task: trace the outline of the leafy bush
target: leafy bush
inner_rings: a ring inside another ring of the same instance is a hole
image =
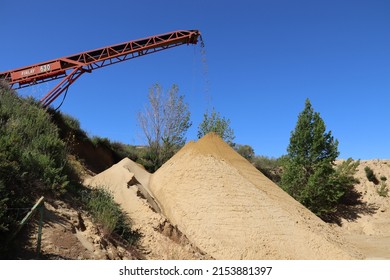
[[[87,202],[87,207],[91,212],[93,216],[95,221],[101,225],[104,231],[105,235],[111,235],[116,226],[118,219],[118,210],[113,203],[113,198],[111,193],[102,188],[96,190],[91,193],[90,197]]]
[[[253,158],[253,165],[267,177],[275,183],[278,184],[280,183],[282,171],[282,167],[283,157],[279,158],[272,158],[264,156],[257,156]]]
[[[7,218],[7,202],[9,199],[5,194],[5,189],[4,182],[0,180],[0,194],[2,194],[1,198],[0,199],[0,232],[7,232],[8,230],[8,226],[9,222]]]
[[[95,146],[96,147],[101,146],[109,148],[111,148],[111,143],[109,139],[108,138],[104,138],[97,136],[93,136],[91,140],[92,142]]]
[[[0,141],[0,151],[4,153],[9,161],[16,161],[19,169],[19,175],[22,174],[24,178],[31,182],[44,184],[43,188],[49,188],[55,191],[62,191],[67,182],[62,172],[63,168],[66,163],[65,143],[59,138],[57,127],[51,123],[50,118],[46,111],[42,109],[32,100],[23,100],[15,95],[2,91],[0,96],[1,100],[0,106],[0,118],[2,121],[2,131]]]
[[[139,161],[137,160],[141,158],[142,152],[146,147],[139,147],[128,145],[118,142],[112,142],[111,145],[111,147],[116,154],[121,158],[125,158],[125,157],[129,158],[134,161]]]
[[[373,184],[378,185],[379,183],[379,181],[374,173],[374,172],[370,167],[366,166],[364,169],[366,176],[369,181],[375,183]]]
[[[237,152],[238,153],[249,161],[252,161],[254,159],[255,155],[254,150],[251,146],[247,145],[243,145],[237,144],[236,146],[235,144],[235,149]]]
[[[377,192],[380,196],[385,197],[389,196],[388,195],[389,190],[388,189],[386,182],[383,180],[382,180],[379,187],[377,188]]]
[[[9,209],[14,208],[29,208],[37,197],[47,192],[58,194],[63,193],[68,183],[68,179],[64,171],[66,160],[65,144],[59,137],[57,128],[51,121],[51,116],[32,99],[22,99],[13,91],[2,85],[0,89],[0,209],[0,239],[6,238],[7,232],[11,232],[18,219],[17,212]]]
[[[387,177],[385,176],[381,176],[380,179],[382,181],[387,181]]]
[[[80,141],[85,141],[89,139],[86,132],[82,129],[81,128],[79,120],[67,114],[48,108],[47,110],[49,113],[51,117],[52,122],[58,127],[59,131],[60,137],[66,141],[73,140],[75,140],[71,138],[77,138],[79,142]],[[68,143],[71,144],[73,143]]]
[[[68,127],[72,129],[72,130],[76,130],[80,131],[82,130],[81,128],[80,121],[77,119],[67,114],[63,113],[61,113],[62,119],[63,117],[64,122],[67,126]]]
[[[358,179],[354,177],[357,171],[360,161],[355,161],[350,158],[338,165],[334,169],[335,171],[333,175],[330,179],[330,184],[344,193],[340,198],[340,203],[345,204],[352,204],[356,203],[356,197],[354,188],[354,185],[359,183]]]
[[[104,187],[99,187],[84,193],[83,196],[83,200],[87,207],[87,208],[92,215],[95,221],[101,226],[106,237],[110,237],[112,233],[116,233],[131,244],[134,244],[137,240],[139,236],[138,233],[131,230],[131,223],[129,218],[122,211],[120,207],[114,200],[112,193]]]
[[[112,151],[117,157],[121,159],[127,157],[134,161],[137,161],[143,154],[142,148],[143,149],[147,148],[145,147],[141,147],[137,148],[136,146],[133,146],[125,144],[118,142],[113,142],[108,139],[109,138],[104,138],[96,136],[94,136],[91,140],[91,141],[96,148],[99,147],[103,147],[108,149]]]
[[[344,161],[340,164],[335,167],[335,173],[332,179],[333,179],[332,183],[335,184],[339,185],[340,187],[344,188],[345,191],[354,187],[354,185],[359,183],[359,180],[353,176],[356,174],[358,166],[359,166],[360,162],[359,160],[355,161],[351,158],[348,158],[348,159]]]

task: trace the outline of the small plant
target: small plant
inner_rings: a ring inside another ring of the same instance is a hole
[[[91,213],[94,220],[101,226],[106,237],[110,237],[114,233],[118,235],[127,241],[131,244],[135,244],[139,237],[139,233],[131,230],[131,222],[129,218],[122,211],[119,205],[115,202],[112,194],[107,188],[103,187],[98,187],[88,192],[83,194],[83,199],[86,204],[88,209]]]
[[[367,179],[371,182],[372,182],[376,185],[380,184],[379,183],[379,181],[374,173],[374,172],[370,167],[366,166],[364,169],[364,170],[366,174]]]
[[[385,181],[386,180],[382,180],[379,187],[378,186],[377,192],[380,196],[385,197],[389,196],[388,195],[389,190]]]
[[[87,198],[87,207],[90,211],[95,221],[100,224],[103,229],[104,235],[110,236],[114,229],[116,225],[117,221],[117,209],[113,203],[113,196],[109,191],[102,187],[101,187],[92,191]]]
[[[388,189],[386,182],[387,181],[387,177],[385,176],[381,176],[380,179],[381,181],[379,187],[377,188],[377,192],[380,196],[385,197],[389,196],[388,195],[389,190]]]

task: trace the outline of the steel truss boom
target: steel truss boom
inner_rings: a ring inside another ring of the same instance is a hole
[[[11,70],[0,73],[0,79],[3,79],[9,83],[11,87],[17,89],[58,79],[62,79],[55,87],[40,100],[44,107],[48,106],[59,96],[68,89],[70,85],[78,79],[84,72],[91,72],[96,69],[100,68],[145,55],[157,52],[185,44],[196,44],[201,33],[197,30],[181,30],[127,42],[81,53]]]

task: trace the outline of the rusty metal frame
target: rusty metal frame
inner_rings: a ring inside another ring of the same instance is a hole
[[[62,81],[40,100],[44,107],[48,106],[85,72],[90,72],[97,69],[139,57],[145,55],[157,52],[185,44],[196,44],[200,35],[199,30],[181,30],[127,42],[81,53],[44,62],[31,65],[0,73],[0,79],[4,79],[9,83],[11,87],[17,89],[62,78]],[[48,70],[41,73],[34,73],[25,77],[11,78],[16,73],[20,73],[23,71],[28,71],[35,68],[43,67],[60,62],[62,69],[53,71]]]
[[[86,70],[85,70],[81,67],[77,67],[71,72],[67,75],[65,77],[62,81],[58,84],[48,93],[43,97],[40,101],[44,107],[46,107],[50,105],[53,101],[65,91],[69,88],[69,86],[75,82]]]

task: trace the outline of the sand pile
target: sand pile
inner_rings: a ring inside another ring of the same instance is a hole
[[[360,257],[353,248],[345,244],[341,237],[326,224],[282,190],[237,153],[217,136],[213,134],[209,134],[197,142],[190,142],[151,177],[149,187],[157,200],[163,212],[174,225],[189,238],[193,244],[216,259],[347,259]]]
[[[210,258],[192,246],[184,236],[176,230],[158,210],[158,206],[150,196],[147,187],[149,183],[150,174],[137,164],[126,157],[125,159],[101,173],[84,181],[84,185],[95,187],[106,187],[113,195],[115,200],[129,216],[132,222],[132,228],[140,233],[142,237],[138,245],[143,254],[146,259],[204,259]]]

